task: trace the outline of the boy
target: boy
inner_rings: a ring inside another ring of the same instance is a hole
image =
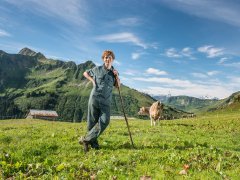
[[[105,50],[102,55],[102,59],[105,63],[101,66],[97,66],[91,69],[84,72],[83,74],[87,79],[93,83],[93,88],[90,95],[88,105],[87,128],[88,131],[86,136],[80,138],[79,143],[83,145],[85,152],[89,151],[89,145],[95,149],[99,149],[99,145],[97,139],[100,135],[107,127],[110,121],[110,108],[112,97],[112,92],[113,86],[120,87],[120,81],[118,77],[118,71],[113,68],[112,64],[115,58],[115,56],[113,52],[109,50]]]

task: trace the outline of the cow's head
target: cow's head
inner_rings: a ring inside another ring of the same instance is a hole
[[[138,113],[138,115],[145,115],[149,114],[149,109],[145,107],[141,107]]]

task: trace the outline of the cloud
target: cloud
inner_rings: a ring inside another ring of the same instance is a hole
[[[140,57],[140,53],[132,53],[132,59],[136,60],[137,59]]]
[[[171,49],[167,49],[165,52],[165,55],[168,57],[173,58],[177,58],[181,57],[181,54],[178,52],[177,51],[175,48],[169,48]]]
[[[2,29],[0,29],[0,37],[9,36],[11,36],[10,33],[9,33]]]
[[[20,0],[22,1],[16,0],[8,0],[7,2],[19,8],[23,11],[29,11],[34,14],[37,15],[45,17],[53,17],[62,20],[66,22],[71,23],[78,25],[82,27],[86,26],[88,23],[86,19],[87,6],[84,0],[70,0],[66,1],[52,0],[40,0],[42,1],[34,0]]]
[[[115,64],[119,66],[122,64],[117,60],[114,60],[114,64]]]
[[[132,79],[144,82],[156,83],[160,84],[159,83],[167,85],[165,86],[178,87],[186,87],[190,88],[194,86],[196,86],[189,81],[187,80],[172,79],[170,78],[157,78],[159,77],[147,78],[137,77]]]
[[[229,58],[225,57],[224,57],[220,59],[218,63],[219,64],[223,64],[225,62],[229,60]]]
[[[167,72],[158,70],[159,69],[149,68],[146,70],[147,75],[148,74],[161,75],[167,75]]]
[[[136,53],[132,53],[131,56],[133,60],[139,59],[141,55],[145,54],[142,52],[138,53],[140,52],[134,52]]]
[[[140,72],[136,71],[138,70],[128,69],[124,72],[122,73],[126,75],[134,76]]]
[[[145,49],[148,47],[147,44],[143,43],[138,37],[131,33],[127,32],[125,32],[121,33],[109,34],[103,35],[96,37],[96,40],[99,41],[114,43],[132,43],[137,46],[139,46]]]
[[[240,13],[239,8],[240,10],[240,5],[238,1],[234,1],[216,0],[210,0],[212,1],[206,0],[200,0],[202,1],[196,0],[159,0],[159,2],[166,4],[166,5],[172,7],[170,8],[176,9],[188,14],[200,17],[222,22],[228,24],[240,27],[240,21],[239,16],[240,18]]]
[[[225,49],[221,48],[215,48],[215,47],[211,45],[208,45],[200,47],[199,46],[198,51],[206,54],[207,54],[208,59],[209,58],[212,58],[220,56],[224,54],[223,50]]]
[[[227,67],[231,67],[240,69],[240,62],[235,62],[231,63],[226,63],[221,65],[223,65]]]
[[[196,59],[192,56],[193,54],[192,48],[188,47],[186,47],[181,50],[180,51],[174,48],[170,48],[165,51],[165,55],[170,58],[176,58],[187,57],[191,59]]]
[[[116,20],[116,23],[122,26],[136,26],[141,24],[141,20],[138,18],[134,17],[131,17],[127,18],[123,18]]]
[[[200,98],[204,97],[213,98],[217,97],[218,98],[222,99],[227,97],[234,92],[226,88],[221,86],[199,86],[201,85],[190,88],[192,89],[186,88],[166,87],[154,86],[152,86],[145,88],[138,89],[138,90],[149,94],[156,95],[164,95],[171,94],[172,96],[176,96],[183,95],[195,97]]]
[[[213,76],[219,74],[221,72],[217,71],[210,71],[206,73],[210,76]]]
[[[236,88],[237,90],[238,91],[239,91],[240,77],[238,76],[228,76],[230,77],[226,77],[228,78],[231,85],[232,86]]]
[[[225,57],[221,58],[218,62],[218,64],[222,66],[235,68],[240,69],[240,62],[230,62],[231,59],[233,59],[233,57]]]
[[[201,78],[208,78],[209,76],[213,76],[218,74],[221,72],[217,71],[210,71],[206,73],[191,73],[194,77]]]
[[[173,95],[177,96],[178,95],[184,95],[196,97],[201,97],[206,96],[211,98],[216,97],[221,98],[225,98],[229,96],[229,94],[233,93],[233,87],[226,83],[223,85],[220,83],[209,83],[204,81],[202,82],[194,83],[188,80],[184,80],[167,78],[147,78],[138,77],[134,78],[131,78],[136,81],[151,83],[150,84],[150,85],[145,84],[144,88],[138,88],[138,90],[154,95],[167,94],[169,94],[169,92]]]
[[[206,74],[200,73],[191,73],[194,77],[201,78],[207,78],[208,76]]]
[[[193,53],[191,48],[190,47],[186,47],[181,50],[181,54],[186,57],[189,57],[190,59],[194,59],[196,58],[192,56]]]

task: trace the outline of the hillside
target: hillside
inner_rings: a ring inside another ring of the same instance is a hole
[[[159,99],[160,100],[165,104],[175,108],[178,109],[188,112],[196,113],[205,111],[210,107],[211,107],[215,105],[220,101],[216,99],[201,99],[193,97],[185,96],[172,96],[168,97],[164,96],[154,96],[155,99]]]
[[[233,93],[232,95],[227,98],[220,100],[215,104],[209,107],[208,110],[208,111],[217,112],[226,112],[239,111],[240,109],[240,91]]]
[[[24,48],[17,54],[9,54],[0,50],[0,113],[0,119],[3,119],[17,117],[24,118],[29,109],[35,109],[56,110],[60,116],[59,120],[78,122],[86,118],[88,98],[92,87],[92,84],[85,79],[82,74],[86,70],[96,66],[92,61],[87,61],[84,63],[77,65],[73,61],[66,62],[58,60],[49,59],[39,52],[37,53],[28,48]],[[124,102],[124,106],[128,116],[137,116],[138,109],[142,106],[150,106],[155,99],[146,94],[137,91],[126,86],[122,85],[121,90]],[[120,99],[116,88],[113,93],[112,109],[112,115],[122,115],[120,104]],[[183,112],[177,110],[166,106],[165,114],[174,114],[174,117],[182,117]]]

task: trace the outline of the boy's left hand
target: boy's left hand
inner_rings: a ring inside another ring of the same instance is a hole
[[[118,71],[114,69],[113,72],[114,76],[118,76]]]
[[[113,72],[114,75],[116,79],[116,82],[115,87],[120,87],[120,80],[118,76],[118,71],[114,69]]]

